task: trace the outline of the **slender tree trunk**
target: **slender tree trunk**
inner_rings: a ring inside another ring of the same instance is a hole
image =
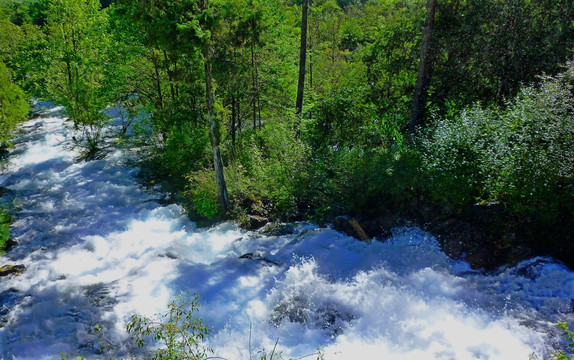
[[[232,146],[233,150],[235,148],[236,130],[236,119],[237,115],[236,111],[237,105],[236,107],[237,100],[235,95],[233,94],[231,97],[231,106],[232,110],[231,115],[231,130]]]
[[[214,113],[214,104],[215,102],[212,81],[211,68],[211,47],[206,44],[205,59],[205,77],[206,87],[207,109],[209,124],[209,132],[213,155],[215,173],[218,190],[218,195],[220,204],[224,213],[227,213],[229,208],[229,198],[224,175],[224,170],[219,145],[219,140],[217,122]]]
[[[172,99],[175,103],[176,96],[175,98],[175,92],[173,74],[170,68],[170,60],[168,56],[167,51],[163,51],[164,54],[165,68],[166,75],[167,74],[170,87],[171,95]]]
[[[262,125],[261,122],[261,113],[260,92],[259,75],[258,70],[257,55],[258,54],[254,53],[255,57],[255,72],[256,92],[257,111],[258,125],[260,132],[261,130]]]
[[[312,50],[311,53],[309,55],[309,86],[312,91],[313,88],[313,65]]]
[[[251,63],[252,67],[251,71],[252,79],[252,105],[253,121],[253,125],[254,133],[257,129],[257,116],[256,118],[257,112],[257,110],[256,91],[257,93],[256,84],[255,56],[254,49],[254,45],[252,42],[251,47]]]
[[[241,137],[242,122],[241,115],[241,100],[239,96],[237,96],[237,104],[236,102],[237,110],[236,109],[237,117],[237,139],[239,140]]]
[[[301,34],[300,56],[299,59],[299,68],[298,87],[296,103],[296,116],[297,114],[296,132],[298,135],[300,122],[300,118],[302,115],[303,99],[305,84],[306,59],[307,43],[307,31],[309,0],[303,0],[302,9]]]
[[[155,74],[156,90],[158,95],[159,101],[159,108],[162,109],[164,108],[164,103],[161,85],[161,79],[159,71],[159,66],[157,62],[157,58],[154,51],[152,49],[151,57],[152,55],[152,62],[154,66]]]
[[[431,49],[436,8],[439,0],[427,0],[427,10],[425,27],[423,33],[421,49],[421,54],[417,79],[409,123],[409,133],[414,134],[418,126],[422,124],[425,113],[425,105],[429,86],[431,81],[433,66],[433,55]]]

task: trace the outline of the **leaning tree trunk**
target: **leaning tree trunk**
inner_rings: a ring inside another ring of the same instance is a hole
[[[296,116],[297,114],[296,133],[299,133],[300,118],[302,115],[303,100],[305,80],[306,62],[307,40],[307,32],[308,14],[309,0],[303,0],[302,9],[301,34],[300,56],[299,61],[299,68],[298,87],[296,103]]]
[[[409,133],[414,134],[418,126],[422,124],[425,113],[425,104],[428,90],[431,81],[433,65],[433,58],[431,49],[436,9],[438,0],[427,0],[427,7],[426,22],[422,39],[421,52],[418,75],[415,86],[415,90],[411,112],[409,123]]]
[[[206,85],[207,109],[209,124],[209,132],[213,155],[215,173],[218,190],[218,195],[220,204],[224,213],[227,213],[229,206],[229,198],[224,175],[223,164],[219,144],[219,140],[217,122],[214,113],[214,96],[212,83],[210,46],[207,44],[205,54],[205,77]]]

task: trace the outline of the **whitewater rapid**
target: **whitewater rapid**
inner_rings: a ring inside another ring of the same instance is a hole
[[[533,354],[540,359],[548,359],[561,342],[556,321],[573,321],[574,273],[553,259],[537,258],[489,273],[471,270],[465,262],[448,259],[432,236],[416,228],[394,229],[392,238],[385,242],[361,242],[335,231],[306,223],[287,224],[270,232],[248,232],[229,222],[210,228],[197,228],[177,204],[165,205],[167,195],[157,188],[144,187],[138,180],[138,169],[129,165],[125,152],[112,150],[105,159],[77,162],[78,154],[69,149],[72,133],[66,129],[60,108],[50,108],[44,116],[24,123],[0,175],[0,185],[8,189],[2,201],[12,203],[16,210],[12,231],[19,244],[0,259],[0,265],[25,264],[24,274],[0,278],[0,359],[60,359],[59,352],[94,359],[105,359],[95,326],[99,324],[119,359],[137,351],[124,329],[132,314],[152,315],[165,311],[167,304],[184,290],[200,295],[200,315],[212,331],[206,344],[214,349],[214,354],[228,359],[249,359],[250,345],[254,359],[262,348],[269,352],[277,341],[284,358],[306,356],[323,347],[326,359],[528,359]],[[254,252],[253,260],[239,257]]]

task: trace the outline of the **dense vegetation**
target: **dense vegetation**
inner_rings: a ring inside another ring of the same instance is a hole
[[[6,248],[8,247],[10,238],[10,225],[12,220],[9,214],[5,210],[0,208],[0,256],[5,254]]]
[[[391,212],[410,216],[415,208],[439,205],[443,217],[460,215],[471,204],[503,204],[505,218],[518,229],[522,223],[537,234],[556,229],[562,236],[560,244],[528,244],[559,253],[573,251],[569,239],[574,209],[572,87],[574,67],[570,62],[574,41],[574,5],[571,1],[523,0],[499,1],[469,0],[317,0],[313,1],[281,0],[120,0],[100,2],[96,0],[1,0],[0,5],[0,87],[2,142],[27,111],[25,96],[51,100],[64,105],[78,134],[74,139],[85,158],[105,155],[105,147],[118,144],[140,152],[153,181],[161,181],[176,193],[196,218],[217,219],[229,216],[245,222],[249,213],[282,220],[305,218],[324,220],[340,215],[374,218]],[[300,113],[295,106],[301,75],[303,69],[303,105]],[[301,34],[306,35],[306,63],[300,59]],[[110,128],[112,111],[121,115]]]

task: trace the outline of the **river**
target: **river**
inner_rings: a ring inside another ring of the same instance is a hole
[[[321,346],[327,359],[528,359],[532,355],[545,360],[563,343],[555,324],[559,321],[573,322],[574,273],[552,258],[536,258],[491,272],[473,271],[465,262],[448,259],[432,236],[417,228],[396,228],[388,242],[361,242],[333,230],[308,223],[287,224],[270,232],[242,230],[229,221],[210,228],[198,228],[160,188],[143,186],[127,153],[114,149],[104,159],[76,162],[78,154],[69,148],[72,132],[66,128],[59,108],[49,108],[42,117],[23,123],[0,176],[0,186],[9,189],[3,200],[12,202],[17,212],[11,231],[19,244],[0,259],[0,265],[21,264],[27,267],[22,274],[0,278],[0,359],[61,359],[59,352],[91,359],[108,359],[100,350],[102,336],[94,327],[99,325],[118,359],[138,351],[124,329],[132,314],[151,316],[164,311],[173,298],[186,290],[200,295],[200,315],[212,331],[206,344],[214,349],[214,355],[230,359],[248,359],[264,348],[269,353],[276,343],[284,358],[311,355]],[[239,258],[252,252],[252,259]]]

